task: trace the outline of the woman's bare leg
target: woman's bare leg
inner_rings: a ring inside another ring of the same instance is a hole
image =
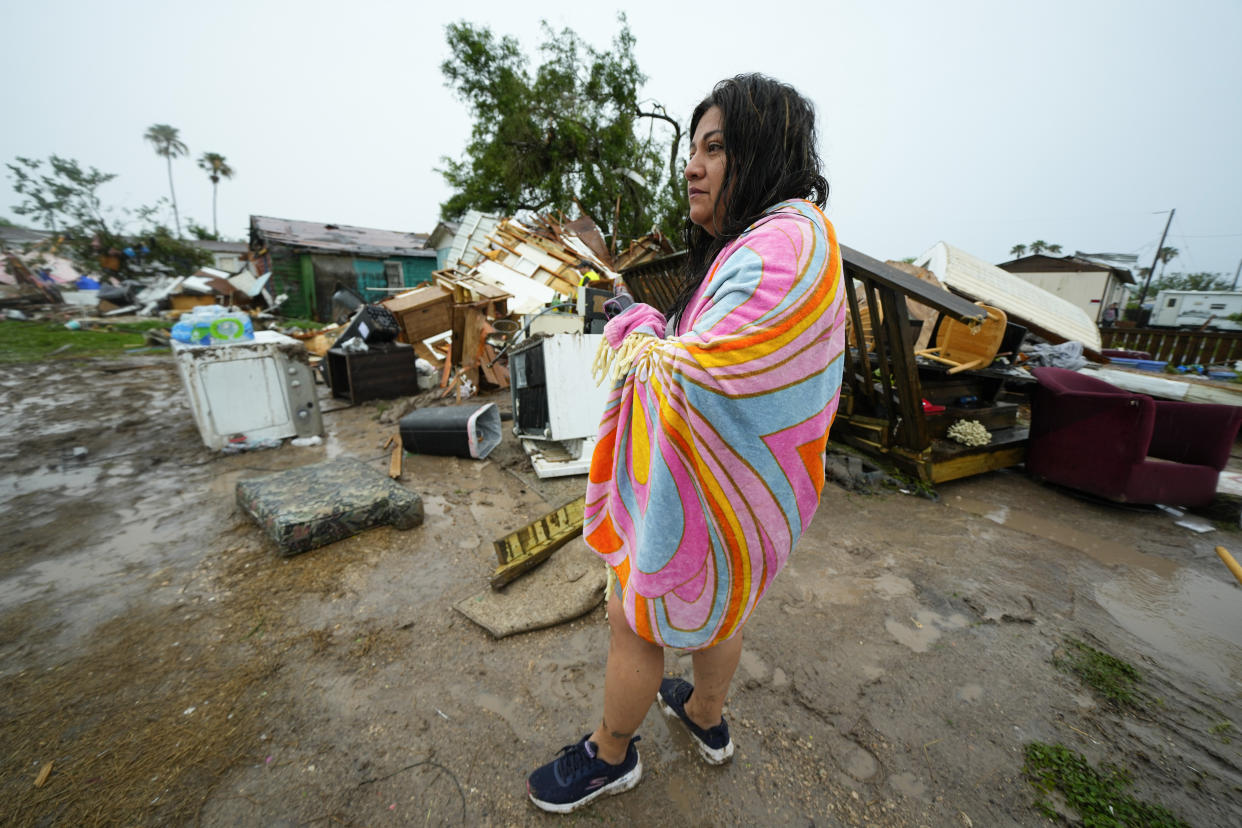
[[[604,710],[603,721],[590,738],[599,747],[599,758],[616,765],[624,760],[630,740],[643,720],[656,696],[663,676],[664,662],[663,648],[640,637],[629,627],[619,598],[615,592],[609,600],[608,615],[611,632],[605,677]]]
[[[740,631],[733,637],[710,648],[694,652],[692,657],[694,680],[694,690],[685,706],[686,715],[699,727],[708,729],[721,723],[723,706],[742,651],[742,635]]]

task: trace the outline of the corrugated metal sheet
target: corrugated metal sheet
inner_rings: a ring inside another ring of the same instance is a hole
[[[1097,353],[1101,350],[1100,333],[1094,322],[1081,308],[998,267],[941,241],[914,261],[914,265],[926,268],[936,275],[946,287],[959,294],[1003,310],[1012,322],[1023,325],[1041,336],[1058,341],[1079,341],[1087,350]]]
[[[427,234],[384,230],[352,226],[301,221],[259,216],[251,216],[251,232],[257,232],[269,246],[280,244],[296,250],[319,253],[345,253],[376,258],[384,258],[392,256],[435,257],[435,251],[426,247]]]

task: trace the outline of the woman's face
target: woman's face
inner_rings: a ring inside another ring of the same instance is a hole
[[[689,219],[713,237],[718,233],[724,214],[724,201],[721,190],[726,164],[721,110],[713,105],[703,114],[691,139],[689,159],[684,172],[688,185]]]

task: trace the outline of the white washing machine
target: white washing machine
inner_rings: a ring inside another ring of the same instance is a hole
[[[314,380],[303,344],[297,340],[271,331],[258,331],[252,341],[203,346],[172,342],[172,348],[196,424],[205,445],[212,449],[222,449],[235,437],[249,441],[312,436],[322,434],[322,421]]]

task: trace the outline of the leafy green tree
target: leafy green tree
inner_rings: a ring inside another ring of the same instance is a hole
[[[181,236],[181,229],[171,167],[172,158],[188,154],[188,147],[180,140],[178,129],[166,124],[153,124],[146,132],[143,137],[154,146],[156,154],[166,159],[172,205],[177,235]]]
[[[191,274],[201,267],[213,265],[214,259],[211,253],[198,247],[193,243],[172,235],[170,229],[163,225],[156,225],[141,236],[139,240],[146,245],[149,251],[148,257],[149,261],[157,261],[169,266],[178,274]]]
[[[224,156],[213,152],[205,152],[198,160],[198,166],[208,173],[213,186],[213,235],[218,239],[217,204],[217,198],[218,184],[221,178],[231,179],[234,173],[233,169],[228,165]]]
[[[100,188],[117,176],[91,167],[85,168],[75,160],[53,155],[45,161],[22,157],[7,165],[15,191],[24,199],[12,208],[17,215],[34,217],[43,226],[62,236],[67,251],[85,271],[96,271],[100,254],[113,249],[121,249],[136,242],[145,243],[151,252],[149,261],[160,261],[184,272],[212,262],[211,255],[186,242],[181,241],[155,219],[163,201],[134,211],[142,227],[136,234],[129,233],[125,225],[130,212],[106,206],[100,194]]]
[[[1188,273],[1177,272],[1167,275],[1162,275],[1151,283],[1149,295],[1153,295],[1162,290],[1192,290],[1197,291],[1228,290],[1230,286],[1230,280],[1226,274],[1205,272]]]
[[[1060,254],[1062,251],[1062,246],[1058,244],[1049,244],[1047,247],[1047,252],[1050,254]]]
[[[220,241],[219,235],[188,217],[186,229],[190,236],[196,240],[203,241]]]
[[[1046,242],[1042,240],[1037,240],[1029,244],[1029,248],[1032,255],[1041,255],[1048,246]]]
[[[1025,244],[1015,244],[1010,251],[1010,255],[1016,258],[1020,258],[1025,255],[1027,248]]]
[[[71,230],[82,237],[98,236],[110,238],[116,235],[111,226],[111,219],[104,207],[98,189],[115,178],[115,174],[104,173],[93,167],[85,169],[74,159],[52,155],[45,161],[18,156],[13,163],[7,164],[14,191],[23,197],[22,202],[12,208],[17,215],[32,217],[45,228],[54,232]]]
[[[668,154],[671,170],[665,169],[666,142],[655,136],[655,120],[665,113],[658,106],[640,115],[637,92],[644,81],[633,54],[635,40],[623,15],[619,15],[619,28],[610,48],[597,50],[568,28],[556,32],[543,23],[542,62],[532,73],[516,39],[509,36],[497,38],[489,28],[464,21],[446,27],[450,57],[440,66],[448,85],[469,108],[473,117],[472,135],[461,159],[443,158],[440,171],[455,193],[440,206],[444,219],[456,219],[469,209],[510,215],[520,210],[577,209],[590,216],[613,241],[644,235],[658,224],[673,234],[675,147]],[[640,118],[649,117],[647,135],[642,134]]]

